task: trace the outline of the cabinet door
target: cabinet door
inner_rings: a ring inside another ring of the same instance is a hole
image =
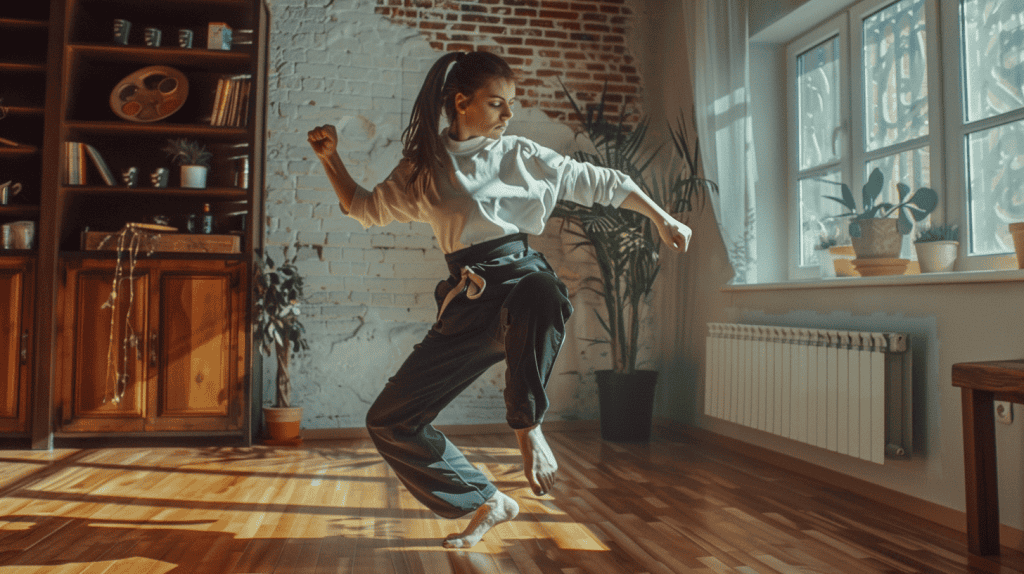
[[[162,269],[158,275],[158,294],[159,340],[153,342],[151,366],[158,366],[155,379],[156,405],[151,398],[149,411],[158,415],[151,423],[158,430],[227,430],[240,428],[243,393],[238,369],[240,329],[244,321],[240,289],[242,264],[230,266],[219,263],[203,265],[194,263],[183,269]]]
[[[26,430],[29,392],[28,388],[32,316],[32,277],[29,263],[21,258],[9,262],[0,260],[0,432],[22,432]]]
[[[65,378],[61,400],[63,415],[61,430],[78,432],[143,431],[147,390],[146,352],[149,328],[147,317],[147,302],[149,298],[148,273],[136,269],[131,280],[125,277],[120,281],[116,293],[112,295],[114,275],[113,262],[95,262],[87,266],[68,269],[66,286],[62,291],[64,322],[61,332],[61,349],[71,351],[62,374]]]

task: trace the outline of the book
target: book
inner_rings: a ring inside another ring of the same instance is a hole
[[[65,142],[65,159],[66,169],[65,178],[67,185],[84,185],[86,182],[86,169],[84,145],[79,142]]]
[[[225,86],[227,79],[223,77],[218,80],[218,81],[214,97],[212,110],[210,120],[210,126],[216,126],[221,104],[221,99],[224,92]]]
[[[111,186],[116,185],[117,181],[108,166],[105,162],[97,149],[91,145],[87,144],[83,144],[89,156],[92,160],[106,185]]]

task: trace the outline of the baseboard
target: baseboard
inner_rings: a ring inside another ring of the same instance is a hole
[[[302,429],[302,440],[331,440],[368,439],[369,435],[365,428],[361,427],[354,428]],[[494,423],[492,424],[457,425],[437,425],[436,428],[448,436],[499,434],[512,432],[506,423]],[[544,430],[561,432],[590,431],[599,429],[599,421],[592,420],[584,421],[544,421],[543,426]]]
[[[819,466],[803,460],[700,428],[682,424],[668,419],[659,419],[654,422],[657,428],[670,434],[676,434],[726,449],[771,465],[784,468],[813,479],[828,483],[886,506],[893,507],[952,530],[966,534],[966,513],[924,500]],[[1024,532],[1001,523],[1000,528],[1000,544],[1005,547],[1024,551]]]

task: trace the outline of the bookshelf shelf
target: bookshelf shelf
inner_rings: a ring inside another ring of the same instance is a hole
[[[201,137],[210,139],[230,141],[247,138],[248,132],[245,128],[233,128],[195,124],[173,123],[156,123],[150,124],[119,121],[69,121],[64,124],[68,131],[69,135],[80,138],[92,135],[119,135],[128,134],[175,137]]]
[[[223,200],[232,201],[245,200],[249,194],[249,190],[231,187],[210,187],[199,189],[172,187],[159,188],[139,186],[135,187],[88,185],[62,185],[65,192],[70,195],[85,197],[92,196],[131,196],[138,197],[142,196],[163,197],[171,196],[215,200]]]

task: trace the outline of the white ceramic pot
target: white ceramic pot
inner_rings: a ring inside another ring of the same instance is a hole
[[[959,243],[956,241],[935,241],[933,242],[927,242],[915,243],[919,266],[922,273],[946,272],[952,272],[958,255],[958,249]]]
[[[206,183],[208,167],[199,165],[181,165],[181,188],[187,188],[202,189],[206,187]]]

